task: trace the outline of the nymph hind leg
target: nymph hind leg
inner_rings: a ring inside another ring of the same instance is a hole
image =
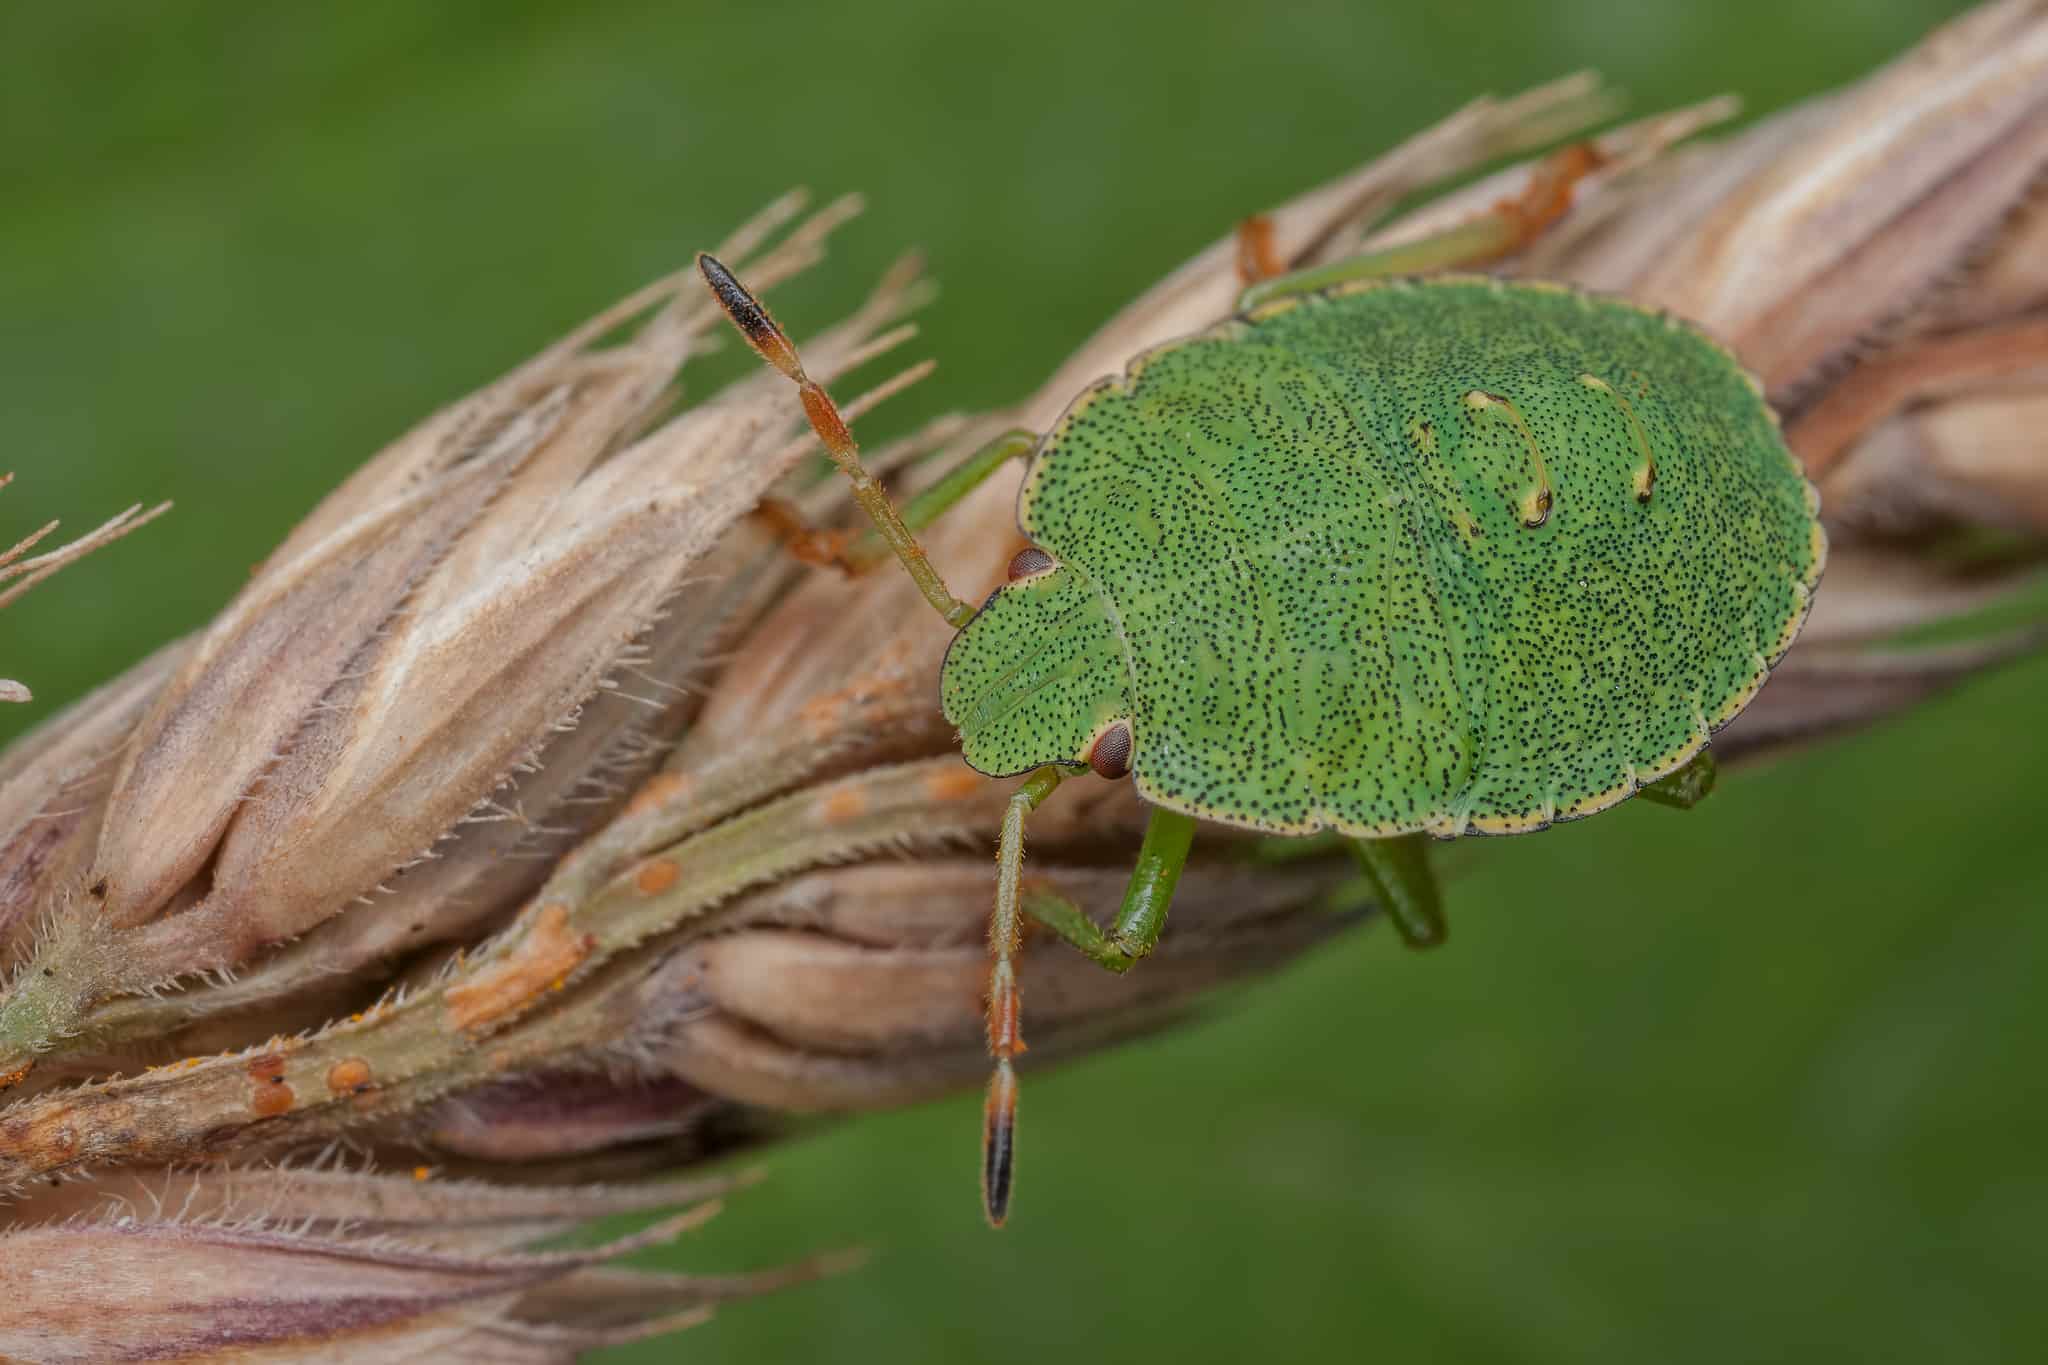
[[[1238,299],[1238,311],[1249,311],[1272,300],[1316,291],[1347,282],[1478,265],[1511,254],[1528,245],[1568,210],[1575,184],[1603,164],[1599,151],[1583,141],[1554,153],[1535,166],[1522,192],[1464,223],[1431,236],[1327,264],[1251,282],[1255,273],[1278,264],[1263,237],[1262,220],[1250,219],[1239,227],[1239,271],[1249,284]]]
[[[1376,900],[1404,941],[1411,949],[1438,946],[1448,937],[1440,891],[1428,861],[1429,836],[1415,833],[1384,839],[1353,839],[1349,843],[1361,871],[1374,888]]]
[[[1702,748],[1689,762],[1666,776],[1640,788],[1638,795],[1654,803],[1680,809],[1690,809],[1706,797],[1712,790],[1717,780],[1717,766],[1710,750]]]
[[[1114,927],[1106,932],[1069,900],[1043,889],[1027,892],[1021,905],[1024,911],[1099,965],[1120,975],[1153,950],[1161,935],[1176,886],[1188,857],[1196,821],[1192,817],[1154,806]]]

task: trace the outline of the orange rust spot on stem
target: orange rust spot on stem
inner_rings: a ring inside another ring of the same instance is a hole
[[[958,770],[936,773],[926,779],[925,786],[926,794],[934,800],[943,801],[965,800],[983,789],[987,779],[980,774],[965,768]]]
[[[866,718],[901,704],[903,698],[913,690],[913,682],[922,680],[908,671],[900,671],[897,665],[906,661],[908,652],[898,643],[892,643],[880,657],[884,664],[876,671],[865,674],[846,687],[806,703],[798,714],[798,722],[805,737],[823,741],[866,723]]]
[[[28,1076],[36,1064],[31,1060],[10,1071],[0,1075],[0,1090],[8,1089],[19,1083]]]
[[[284,1080],[285,1059],[281,1053],[265,1052],[248,1060],[246,1070],[253,1084],[249,1107],[258,1117],[273,1117],[289,1112],[294,1106],[296,1098],[291,1086]]]
[[[827,797],[822,804],[821,811],[822,818],[829,824],[841,824],[857,818],[865,812],[868,806],[866,794],[854,788],[844,788]]]
[[[1285,273],[1286,265],[1277,254],[1274,224],[1266,215],[1254,215],[1239,222],[1236,231],[1236,267],[1240,283],[1248,285]]]
[[[338,1095],[346,1095],[358,1093],[368,1088],[371,1082],[371,1068],[365,1059],[351,1056],[336,1063],[328,1071],[326,1079],[329,1090]]]
[[[656,895],[672,887],[680,876],[679,865],[671,858],[653,858],[642,864],[635,875],[634,884],[637,890],[645,895]]]
[[[250,1102],[250,1108],[258,1117],[275,1117],[289,1112],[295,1104],[295,1094],[289,1085],[280,1078],[273,1082],[256,1086]]]
[[[665,804],[687,791],[689,782],[687,778],[674,774],[665,773],[656,775],[645,782],[629,801],[625,811],[630,814],[639,813]]]
[[[543,905],[526,934],[505,957],[479,972],[474,979],[451,986],[446,994],[449,1019],[459,1030],[472,1031],[520,1012],[557,980],[570,974],[596,946],[595,935],[571,933],[569,909],[558,902]]]
[[[798,723],[803,734],[809,739],[821,741],[832,737],[845,726],[848,707],[843,699],[834,697],[816,699],[803,707],[798,716]]]

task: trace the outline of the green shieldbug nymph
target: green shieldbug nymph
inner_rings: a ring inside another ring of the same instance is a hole
[[[989,1044],[995,1063],[984,1123],[984,1208],[999,1225],[1010,1200],[1020,1006],[1013,957],[1028,914],[1110,969],[1124,971],[1156,944],[1198,820],[1296,836],[1332,829],[1347,837],[1383,908],[1411,944],[1441,941],[1444,926],[1425,856],[1426,838],[1529,831],[1603,810],[1639,792],[1687,805],[1709,784],[1708,736],[1748,704],[1801,627],[1826,557],[1816,498],[1754,383],[1728,353],[1682,321],[1559,286],[1468,276],[1387,277],[1500,251],[1468,226],[1427,244],[1255,285],[1233,318],[1143,355],[1080,395],[1050,431],[1003,436],[899,514],[864,468],[840,414],[758,302],[711,257],[698,262],[720,303],[761,355],[800,385],[805,411],[883,539],[958,633],[943,664],[940,696],[970,766],[992,777],[1027,775],[1006,809],[990,935]],[[1153,812],[1117,922],[1107,931],[1054,894],[1019,890],[1024,819],[1065,777],[1084,770],[1133,781]],[[951,596],[912,536],[975,483],[1017,456],[1029,456],[1018,521],[1031,543],[979,611]]]

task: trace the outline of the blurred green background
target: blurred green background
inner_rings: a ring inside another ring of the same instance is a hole
[[[1458,888],[1454,947],[1415,958],[1368,931],[1212,1012],[1204,1024],[1032,1082],[1016,1220],[1000,1237],[981,1228],[974,1193],[976,1098],[856,1122],[769,1156],[774,1178],[668,1259],[679,1268],[727,1269],[859,1241],[881,1253],[863,1273],[734,1309],[687,1337],[614,1353],[612,1360],[1207,1361],[1379,1358],[1457,1361],[2006,1360],[2043,1357],[2048,1121],[2038,1050],[2048,1018],[2048,875],[2040,851],[2048,662],[2006,671],[1875,733],[1740,778],[1689,819],[1647,807],[1484,849]],[[923,244],[946,293],[923,321],[942,376],[893,417],[1017,398],[1122,301],[1241,216],[1359,161],[1477,94],[1598,67],[1646,109],[1736,89],[1761,113],[1868,70],[1960,6],[1929,0],[1832,5],[1664,0],[1128,8],[1063,0],[1000,7],[898,0],[854,5],[10,6],[0,22],[0,396],[11,488],[0,500],[0,544],[51,514],[79,528],[135,499],[176,498],[173,515],[6,612],[0,662],[40,696],[3,717],[8,733],[216,609],[303,509],[385,439],[720,233],[790,183],[873,196],[822,275],[780,297],[798,328],[825,319],[906,242]],[[1101,1162],[1140,1149],[1156,1155],[1143,1184],[1119,1185]]]

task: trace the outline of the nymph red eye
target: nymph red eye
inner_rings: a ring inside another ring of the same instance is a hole
[[[1116,779],[1128,776],[1133,744],[1132,732],[1128,721],[1119,721],[1098,736],[1089,750],[1088,764],[1097,775],[1106,779]]]
[[[1048,571],[1056,567],[1056,561],[1045,551],[1035,546],[1028,546],[1012,558],[1007,570],[1008,581],[1014,582],[1020,579]]]

